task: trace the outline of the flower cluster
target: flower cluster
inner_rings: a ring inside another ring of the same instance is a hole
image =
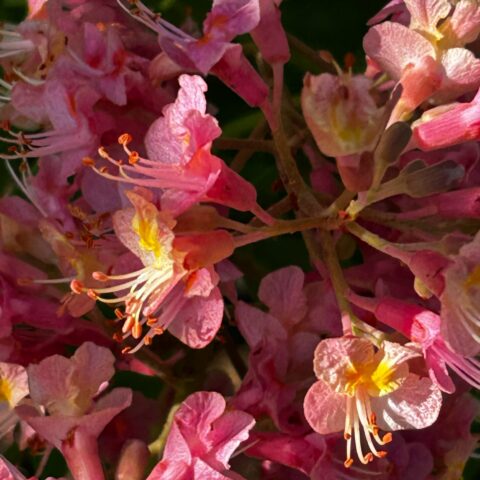
[[[480,3],[476,0],[392,0],[371,20],[363,42],[366,69],[349,54],[341,64],[326,50],[316,51],[283,29],[281,0],[215,0],[200,25],[189,10],[173,12],[175,2],[161,2],[163,12],[136,0],[28,0],[28,17],[18,25],[3,22],[0,29],[0,155],[8,182],[3,182],[0,212],[0,479],[146,480],[299,479],[459,480],[480,439],[471,427],[480,411],[475,395],[480,388],[480,153]],[[301,91],[291,91],[289,64],[292,55],[306,64]],[[228,112],[228,99],[252,112]],[[166,19],[180,13],[184,18],[177,26]]]

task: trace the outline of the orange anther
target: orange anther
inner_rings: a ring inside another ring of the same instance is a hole
[[[122,145],[126,145],[130,143],[133,139],[131,135],[127,133],[124,133],[118,137],[118,143]]]
[[[153,329],[154,334],[157,335],[161,335],[163,334],[165,330],[161,327],[157,327]]]
[[[350,468],[354,462],[355,461],[351,458],[349,458],[345,460],[344,464],[345,468]]]
[[[148,336],[147,335],[144,339],[144,344],[147,345],[151,345],[152,343],[152,337]]]
[[[372,462],[374,460],[374,456],[372,452],[370,452],[365,455],[364,460],[367,462]]]
[[[388,452],[386,451],[380,450],[382,451],[378,451],[378,457],[381,458],[385,458],[388,454]]]
[[[344,434],[344,439],[347,440],[351,439],[351,434],[346,432]]]
[[[88,297],[94,300],[97,300],[98,296],[94,290],[92,289],[87,289],[87,293],[86,291]]]
[[[28,277],[20,277],[22,278],[17,278],[17,284],[20,286],[28,286],[32,284],[34,280]]]
[[[134,151],[132,151],[129,155],[129,156],[128,160],[131,165],[133,165],[137,163],[139,159],[139,155],[138,152]]]
[[[74,294],[81,294],[84,292],[85,288],[83,284],[80,280],[76,279],[75,279],[70,282],[70,288]]]
[[[132,347],[127,347],[123,348],[121,352],[122,354],[126,354],[130,352],[131,348]]]
[[[115,308],[114,312],[117,318],[121,320],[122,319],[126,316],[125,315],[120,308]]]
[[[370,418],[370,422],[372,425],[376,425],[377,423],[377,418],[375,413],[371,413]]]
[[[157,319],[149,316],[148,318],[147,316],[147,320],[146,322],[147,326],[151,327],[157,323]]]
[[[104,147],[102,145],[99,149],[98,147],[98,154],[103,158],[108,158],[109,156]]]
[[[390,431],[383,436],[382,441],[385,443],[390,443],[392,441],[393,437],[392,433]]]
[[[100,173],[105,174],[103,173],[108,173],[108,168],[105,166],[104,166],[100,168],[99,171]]]
[[[96,271],[92,273],[92,278],[98,281],[103,282],[107,282],[109,278],[105,273],[98,271]]]
[[[95,161],[90,157],[84,157],[82,160],[82,164],[85,166],[90,167],[94,167],[95,165]]]
[[[142,326],[140,323],[136,322],[133,326],[132,330],[132,334],[133,338],[138,339],[141,337],[142,331]]]

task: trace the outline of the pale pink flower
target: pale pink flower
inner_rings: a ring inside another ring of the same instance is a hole
[[[337,76],[325,73],[317,76],[307,75],[304,80],[304,85],[301,98],[303,114],[308,125],[320,150],[327,155],[337,157],[337,165],[343,181],[348,189],[354,191],[360,191],[367,190],[370,185],[372,178],[373,157],[367,153],[373,151],[385,122],[384,107],[378,107],[371,93],[373,82],[368,78],[361,75],[342,74]]]
[[[470,2],[460,2],[452,12],[452,4],[447,0],[409,0],[405,2],[411,16],[409,27],[393,22],[385,22],[370,29],[364,40],[364,50],[393,79],[400,82],[403,87],[402,97],[393,114],[393,118],[399,118],[413,110],[424,101],[433,96],[438,100],[452,99],[478,88],[480,81],[480,62],[472,52],[462,47],[478,35],[477,21],[480,11]],[[465,6],[469,3],[471,7]]]
[[[314,364],[315,373],[319,379],[309,390],[305,398],[304,408],[306,418],[314,430],[323,435],[343,430],[347,445],[345,466],[349,467],[353,464],[352,451],[353,441],[360,461],[365,464],[373,460],[374,456],[382,458],[387,454],[384,450],[378,450],[374,442],[381,446],[391,441],[392,437],[390,432],[381,437],[378,430],[396,430],[426,427],[436,421],[441,405],[441,393],[428,378],[421,378],[409,371],[408,361],[418,355],[415,351],[387,341],[376,351],[372,343],[368,340],[355,337],[343,337],[322,340],[315,351]],[[362,448],[362,435],[367,442],[368,452],[364,454]]]
[[[0,362],[0,438],[2,438],[13,429],[18,422],[18,418],[13,409],[28,395],[29,391],[26,371],[22,366],[14,364]]]
[[[249,438],[249,431],[253,428],[255,421],[251,415],[240,411],[231,410],[225,411],[226,405],[224,398],[220,394],[213,392],[198,392],[189,396],[182,404],[175,414],[173,422],[166,444],[163,457],[150,474],[147,480],[226,480],[230,478],[244,478],[230,472],[229,459],[240,444]]]
[[[395,329],[420,346],[422,350],[431,380],[443,391],[450,393],[455,392],[455,386],[448,373],[447,366],[465,381],[476,388],[480,388],[480,364],[475,358],[462,356],[452,350],[444,341],[441,334],[442,319],[438,314],[421,306],[389,297],[383,297],[378,299],[362,297],[351,295],[350,299],[359,306],[374,313],[376,318],[381,322]]]
[[[113,365],[115,360],[111,352],[88,341],[82,345],[70,359],[56,355],[47,358],[37,365],[29,365],[28,372],[31,400],[42,409],[24,405],[16,408],[17,414],[41,436],[61,450],[75,479],[94,478],[100,480],[104,478],[98,453],[97,438],[104,428],[117,414],[130,405],[131,399],[131,390],[124,388],[117,388],[100,398],[96,398],[99,393],[104,390],[114,371]],[[41,414],[42,410],[49,415]]]
[[[149,328],[147,333],[132,352],[146,344],[150,344],[154,336],[161,334],[167,329],[183,342],[194,348],[203,348],[214,338],[220,326],[223,313],[223,299],[217,286],[218,277],[213,268],[215,263],[229,256],[233,251],[233,240],[228,232],[221,230],[193,235],[177,236],[173,231],[176,221],[167,213],[158,210],[149,198],[133,192],[126,193],[133,206],[116,212],[113,217],[114,230],[119,239],[136,257],[129,265],[134,267],[127,273],[116,275],[108,275],[99,271],[92,274],[93,279],[99,282],[111,282],[112,286],[101,288],[90,288],[78,279],[71,282],[72,290],[78,294],[86,292],[91,298],[109,304],[125,304],[125,310],[115,310],[119,320],[124,320],[122,331],[124,338],[131,335],[136,339],[141,338],[144,324]],[[104,294],[118,293],[119,297],[107,298]]]

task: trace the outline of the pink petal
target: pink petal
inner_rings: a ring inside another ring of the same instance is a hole
[[[456,39],[460,44],[462,46],[472,42],[476,40],[480,32],[480,9],[477,3],[469,0],[460,0],[456,5],[453,13],[450,19],[449,28],[453,33]]]
[[[437,24],[449,14],[451,10],[451,3],[447,0],[404,0],[407,7],[411,15],[410,29],[415,30],[419,30],[427,32],[431,31],[435,31]]]
[[[329,434],[341,431],[345,428],[346,408],[346,403],[345,396],[338,394],[322,381],[318,381],[310,387],[305,397],[304,404],[304,413],[307,420],[311,427],[317,432],[321,434]]]
[[[450,48],[441,56],[441,63],[444,69],[445,73],[440,89],[441,90],[434,98],[443,101],[453,100],[461,95],[477,89],[480,85],[480,60],[476,58],[472,52],[464,48]]]
[[[255,419],[247,413],[239,411],[231,411],[224,414],[212,424],[213,428],[208,438],[211,448],[210,456],[212,456],[218,464],[215,468],[221,469],[220,466],[227,470],[229,467],[228,461],[234,452],[240,444],[249,438],[249,431],[255,426]]]
[[[427,378],[421,378],[414,374],[410,374],[398,389],[388,395],[381,397],[371,397],[372,410],[377,414],[378,424],[381,429],[391,430],[414,429],[419,429],[427,427],[434,423],[439,414],[442,402],[442,396],[440,390]]]
[[[269,307],[270,314],[279,319],[287,326],[297,323],[303,318],[306,312],[306,298],[303,292],[305,277],[303,272],[299,267],[291,266],[276,271],[264,277],[261,282],[258,293],[259,298],[265,305]]]
[[[445,362],[436,352],[431,349],[427,349],[425,353],[425,360],[427,367],[429,375],[432,381],[436,385],[443,391],[447,393],[453,393],[456,389],[454,384],[452,380],[449,375]]]
[[[326,383],[332,386],[332,388],[340,388],[346,380],[345,374],[352,364],[357,365],[367,364],[373,362],[374,354],[373,344],[369,340],[356,337],[341,337],[322,340],[318,345],[315,351],[314,362],[314,370],[318,378],[322,379]]]
[[[265,338],[276,339],[280,341],[285,341],[287,337],[286,331],[281,323],[274,317],[244,302],[240,301],[237,305],[235,312],[238,328],[249,345],[251,349],[255,349]]]
[[[223,300],[219,289],[215,288],[207,298],[201,297],[191,297],[182,308],[168,328],[170,333],[175,336],[181,341],[192,348],[203,348],[211,342],[217,333],[222,321],[223,313]]]
[[[400,80],[404,71],[408,65],[415,65],[421,62],[425,57],[429,56],[435,58],[435,50],[429,41],[419,34],[398,23],[384,22],[384,23],[371,28],[364,38],[364,47],[366,54],[378,63],[387,74],[395,80]]]

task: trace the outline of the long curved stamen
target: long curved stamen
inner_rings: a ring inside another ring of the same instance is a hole
[[[347,442],[346,449],[346,459],[343,466],[350,468],[354,461],[351,454],[352,436],[352,427],[357,456],[362,463],[366,464],[372,461],[374,456],[378,458],[384,458],[388,453],[383,450],[378,450],[373,441],[374,440],[379,445],[384,445],[392,441],[392,437],[391,433],[387,433],[383,438],[380,438],[375,416],[372,412],[369,396],[361,388],[356,390],[354,396],[347,397],[346,412],[346,416],[344,437]],[[364,455],[362,448],[361,430],[362,431],[370,451]],[[359,428],[361,424],[362,430]]]

